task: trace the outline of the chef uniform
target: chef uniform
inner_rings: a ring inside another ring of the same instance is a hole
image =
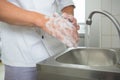
[[[60,51],[54,51],[54,48],[55,48],[58,46],[53,44],[57,44],[62,45],[62,48],[64,47],[66,47],[61,43],[56,41],[59,41],[55,39],[44,32],[39,28],[35,27],[22,26],[18,26],[5,23],[1,23],[1,38],[2,44],[1,59],[3,63],[4,63],[6,67],[5,69],[8,70],[12,70],[10,71],[6,71],[9,73],[5,73],[5,76],[7,76],[6,80],[19,80],[18,77],[16,76],[16,78],[10,78],[14,75],[18,75],[19,76],[23,74],[19,74],[19,72],[17,72],[17,68],[19,71],[19,68],[23,68],[20,73],[24,73],[28,70],[28,71],[32,71],[28,73],[30,74],[23,75],[27,78],[19,79],[22,80],[34,80],[34,77],[36,77],[36,70],[35,71],[36,63],[37,63],[49,57],[62,51],[63,51],[63,49]],[[61,10],[65,7],[71,5],[73,5],[73,2],[70,0],[8,0],[8,1],[17,6],[26,10],[28,10],[38,12],[46,15],[51,16],[57,11],[55,10]],[[34,76],[32,72],[34,72],[35,74]],[[16,67],[16,71],[13,71],[15,69]],[[28,75],[32,74],[31,75],[31,76]],[[25,17],[24,15],[23,17]],[[12,69],[13,67],[13,70]],[[7,79],[8,78],[10,79]]]

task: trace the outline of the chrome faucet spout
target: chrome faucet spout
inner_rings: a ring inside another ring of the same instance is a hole
[[[104,10],[97,10],[99,11],[95,11],[91,12],[86,22],[87,25],[91,25],[92,23],[92,18],[95,13],[103,14],[104,15],[110,19],[112,21],[116,28],[118,32],[119,36],[120,39],[120,24],[116,18],[111,14],[108,12]]]

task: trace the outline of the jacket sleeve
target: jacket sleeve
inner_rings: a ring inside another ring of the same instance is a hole
[[[75,8],[73,1],[71,0],[56,0],[59,10],[61,10],[65,7],[71,5],[73,5]]]

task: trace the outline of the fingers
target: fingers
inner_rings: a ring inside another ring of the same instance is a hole
[[[78,31],[80,28],[79,24],[77,24],[77,20],[75,19],[73,15],[68,15],[67,13],[63,13],[62,16],[63,18],[68,20],[69,21],[75,26]]]

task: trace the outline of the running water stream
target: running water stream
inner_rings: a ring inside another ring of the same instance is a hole
[[[85,40],[85,45],[86,47],[90,47],[90,28],[91,26],[90,25],[86,25],[86,29]]]

